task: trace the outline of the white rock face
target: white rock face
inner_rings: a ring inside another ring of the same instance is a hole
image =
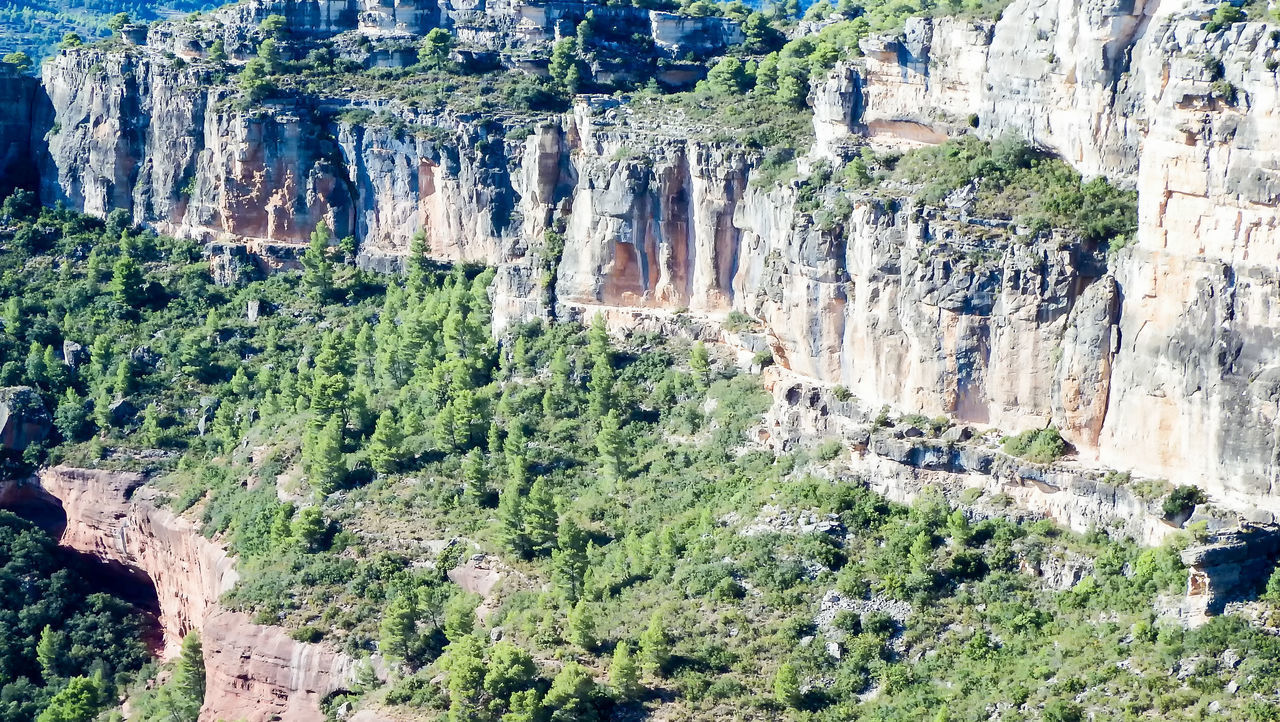
[[[495,308],[499,323],[550,313],[572,316],[601,310],[618,319],[687,309],[709,320],[737,310],[762,321],[749,353],[768,348],[779,363],[824,383],[844,384],[870,409],[882,404],[1017,431],[1053,422],[1086,459],[1206,488],[1217,503],[1279,511],[1280,362],[1277,358],[1280,165],[1276,75],[1265,69],[1277,46],[1261,24],[1238,24],[1212,35],[1181,6],[1146,1],[1016,0],[997,22],[913,20],[900,39],[867,39],[864,58],[841,66],[812,89],[817,145],[809,161],[842,157],[855,142],[907,148],[973,130],[990,139],[1013,132],[1061,155],[1087,175],[1102,175],[1140,192],[1138,238],[1110,260],[1066,236],[988,240],[990,223],[966,216],[963,206],[924,212],[907,202],[852,196],[847,217],[800,205],[797,183],[759,183],[759,154],[728,141],[696,140],[696,129],[643,122],[614,100],[597,99],[535,125],[527,138],[496,122],[396,111],[407,125],[436,128],[427,134],[334,118],[335,108],[300,104],[250,116],[219,102],[217,93],[188,92],[203,82],[197,64],[180,70],[155,52],[108,58],[95,49],[64,52],[45,65],[44,77],[57,119],[43,176],[46,195],[100,215],[119,207],[168,232],[262,251],[272,265],[286,264],[320,221],[360,242],[360,263],[392,271],[420,229],[436,258],[495,264]],[[544,236],[550,228],[563,236],[563,252]]]
[[[1139,191],[1139,231],[1134,243],[1111,261],[1115,282],[1080,295],[1073,315],[1093,314],[1064,337],[1054,378],[1053,420],[1081,451],[1121,468],[1203,486],[1225,504],[1276,509],[1280,369],[1273,352],[1279,319],[1275,307],[1280,145],[1274,132],[1279,85],[1265,63],[1277,54],[1276,43],[1263,24],[1240,23],[1213,34],[1202,29],[1203,19],[1179,4],[1016,1],[993,26],[950,20],[912,21],[904,39],[866,41],[861,95],[815,94],[815,101],[836,104],[815,113],[827,126],[844,112],[853,118],[846,131],[897,148],[941,139],[958,131],[962,112],[987,138],[1013,132],[1059,154],[1087,175],[1102,175]],[[1074,368],[1081,343],[1087,352],[1085,370]],[[819,129],[820,138],[840,135],[829,127]]]

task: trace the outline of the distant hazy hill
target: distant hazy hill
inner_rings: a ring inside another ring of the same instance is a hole
[[[150,21],[177,14],[216,7],[218,2],[207,3],[195,0],[10,0],[0,4],[0,54],[21,50],[26,52],[38,61],[52,52],[65,33],[75,32],[88,39],[109,34],[105,27],[109,18],[118,12],[126,12],[135,20]]]

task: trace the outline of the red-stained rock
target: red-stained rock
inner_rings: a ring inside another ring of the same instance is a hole
[[[202,634],[208,688],[200,720],[243,720],[247,722],[324,720],[318,704],[325,695],[342,688],[351,677],[353,660],[322,645],[295,642],[281,628],[254,624],[247,615],[222,608],[218,599],[236,583],[235,560],[218,544],[201,536],[194,523],[156,505],[141,475],[135,473],[56,467],[39,472],[38,487],[62,504],[68,522],[60,542],[64,546],[144,573],[155,585],[164,635],[166,656],[176,655],[181,637],[194,628]],[[19,495],[10,490],[0,496],[0,505],[13,502]]]

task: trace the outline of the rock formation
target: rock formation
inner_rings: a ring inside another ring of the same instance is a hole
[[[6,196],[15,188],[36,188],[39,184],[39,169],[44,160],[40,154],[43,147],[43,137],[52,122],[52,110],[38,80],[30,77],[17,77],[0,74],[0,96],[4,101],[0,106],[0,196]]]
[[[41,179],[44,195],[101,215],[121,207],[160,230],[209,242],[220,278],[229,282],[252,266],[286,266],[319,221],[358,240],[360,264],[395,270],[415,231],[425,231],[433,257],[495,264],[495,314],[500,324],[529,316],[690,312],[713,321],[737,310],[763,322],[758,338],[779,363],[824,383],[845,385],[871,408],[882,404],[1017,431],[1053,422],[1085,459],[1205,488],[1221,505],[1279,511],[1280,366],[1275,360],[1276,171],[1280,150],[1268,128],[1280,85],[1264,63],[1278,51],[1262,24],[1240,23],[1210,34],[1197,10],[1176,4],[1015,0],[997,22],[915,18],[900,37],[867,39],[864,58],[840,66],[812,89],[817,143],[809,160],[840,157],[853,141],[899,147],[931,143],[973,129],[990,139],[1012,132],[1059,154],[1087,175],[1101,174],[1140,191],[1138,237],[1109,256],[1062,235],[992,242],[988,223],[959,209],[925,210],[908,201],[853,197],[847,217],[827,217],[796,207],[797,188],[758,182],[760,154],[647,116],[642,105],[586,98],[564,117],[484,119],[387,105],[391,118],[361,120],[347,100],[272,101],[252,113],[239,110],[223,89],[208,89],[200,27],[159,25],[141,47],[64,50],[44,66],[44,82],[57,117]],[[418,4],[281,3],[259,0],[229,8],[221,26],[230,50],[252,42],[257,20],[273,12],[293,12],[301,34],[410,32],[436,21],[482,45],[489,32],[544,46],[574,23],[569,4],[496,3],[486,18],[442,4],[439,19]],[[662,47],[693,43],[693,31],[655,15],[650,28]],[[563,251],[544,240],[548,228],[563,232]],[[195,61],[176,65],[164,48]]]
[[[201,720],[244,720],[251,722],[278,720],[309,721],[323,719],[318,703],[326,695],[343,688],[351,679],[353,660],[324,646],[293,641],[281,628],[254,624],[246,615],[223,608],[218,600],[237,580],[234,561],[218,544],[203,537],[194,523],[156,505],[139,474],[58,467],[42,470],[38,478],[18,485],[8,484],[0,503],[13,506],[32,496],[61,507],[67,522],[59,544],[143,575],[155,585],[167,654],[176,654],[182,636],[195,629],[201,634],[208,683]]]
[[[20,452],[44,440],[52,429],[52,421],[39,395],[30,386],[0,388],[0,447]]]

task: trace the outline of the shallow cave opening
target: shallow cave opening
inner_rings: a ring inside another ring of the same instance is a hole
[[[158,655],[164,646],[163,629],[160,618],[161,610],[157,591],[152,579],[140,570],[117,561],[104,559],[90,553],[80,552],[59,544],[58,548],[63,566],[73,569],[89,586],[92,591],[107,593],[133,605],[143,617],[144,642],[153,654]],[[67,515],[58,499],[36,487],[27,489],[21,494],[6,500],[5,508],[22,518],[35,524],[56,540],[61,540],[68,525]]]

